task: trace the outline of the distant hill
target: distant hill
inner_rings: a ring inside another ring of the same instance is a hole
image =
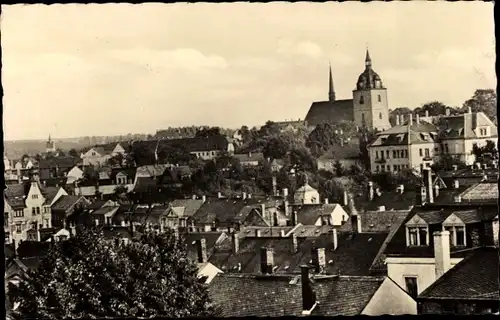
[[[149,135],[144,134],[128,134],[130,135],[116,136],[86,137],[69,138],[59,139],[54,139],[57,148],[67,152],[73,148],[79,151],[84,148],[99,144],[104,144],[110,142],[138,140],[146,139]],[[19,159],[25,154],[33,156],[39,153],[45,152],[46,144],[46,140],[16,140],[14,141],[4,141],[4,153],[10,160]]]

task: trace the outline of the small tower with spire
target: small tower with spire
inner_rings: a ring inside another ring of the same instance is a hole
[[[331,66],[331,64],[329,64],[329,100],[330,102],[334,102],[336,100],[334,88],[333,81]]]
[[[46,143],[46,152],[48,153],[52,153],[56,152],[55,142],[52,139],[51,141],[51,136],[49,133],[48,141]]]

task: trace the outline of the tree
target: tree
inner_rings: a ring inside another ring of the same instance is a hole
[[[482,147],[478,147],[476,143],[475,145],[474,143],[472,153],[473,153],[477,161],[487,160],[485,159],[487,158],[491,158],[495,159],[498,158],[498,151],[496,147],[494,142],[490,140],[486,140],[486,145]]]
[[[337,177],[340,177],[344,175],[345,173],[345,171],[341,163],[337,160],[334,164],[334,168],[335,174]]]
[[[113,167],[118,166],[122,167],[124,162],[124,158],[123,154],[119,153],[115,155],[108,159],[107,163]]]
[[[9,295],[12,303],[20,303],[16,312],[18,318],[44,318],[49,319],[72,318],[137,317],[168,317],[211,316],[213,311],[205,285],[197,277],[197,266],[187,258],[185,242],[181,239],[177,240],[171,229],[162,234],[147,232],[129,244],[121,244],[116,241],[106,241],[100,231],[87,229],[80,232],[77,236],[65,241],[55,242],[37,270],[28,272],[28,277],[17,286],[9,284]]]
[[[389,121],[391,125],[391,126],[395,126],[397,122],[396,119],[397,116],[401,116],[402,115],[407,116],[407,115],[412,113],[412,110],[406,107],[400,107],[389,111]]]
[[[446,109],[450,108],[448,107],[441,102],[437,101],[433,101],[424,104],[420,107],[417,107],[413,112],[415,115],[418,114],[423,117],[428,111],[429,116],[433,116],[444,115],[446,114]]]
[[[196,132],[195,137],[202,137],[204,138],[214,136],[220,136],[221,134],[221,128],[217,127],[213,127],[211,128],[202,128]]]
[[[354,122],[345,120],[335,124],[324,123],[320,124],[310,133],[306,140],[305,145],[310,149],[312,154],[317,157],[322,155],[334,145],[336,145],[347,142],[358,137],[357,128]]]
[[[497,119],[497,114],[496,116],[497,108],[497,96],[495,90],[491,89],[477,89],[472,97],[468,100],[464,102],[462,109],[463,112],[467,112],[470,106],[472,112],[483,112],[491,119],[496,123]]]
[[[435,172],[438,172],[443,170],[447,171],[452,170],[454,164],[458,167],[457,168],[461,169],[466,167],[466,163],[461,160],[459,155],[453,155],[445,153],[440,155],[438,159],[431,165],[431,169]]]
[[[78,151],[77,153],[76,149],[73,148],[69,150],[69,154],[70,156],[78,158],[79,156]]]

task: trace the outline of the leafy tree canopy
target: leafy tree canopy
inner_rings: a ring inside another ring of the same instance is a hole
[[[166,317],[211,316],[212,309],[205,285],[197,277],[197,266],[187,258],[184,240],[177,241],[172,231],[161,234],[147,232],[138,239],[128,244],[106,241],[101,233],[95,230],[83,230],[75,237],[65,241],[55,243],[36,271],[29,271],[27,279],[18,285],[9,285],[9,297],[13,303],[19,303],[16,313],[17,318],[37,318],[41,319],[125,317]]]
[[[467,112],[470,106],[472,112],[483,112],[491,119],[496,123],[497,119],[497,96],[495,90],[491,89],[477,89],[474,94],[469,100],[465,101],[462,108],[462,112]]]

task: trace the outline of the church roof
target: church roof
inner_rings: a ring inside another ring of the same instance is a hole
[[[345,99],[343,100],[329,101],[325,101],[313,102],[306,116],[305,120],[308,126],[316,126],[322,123],[336,123],[343,120],[352,121],[354,120],[353,109],[353,99]]]

